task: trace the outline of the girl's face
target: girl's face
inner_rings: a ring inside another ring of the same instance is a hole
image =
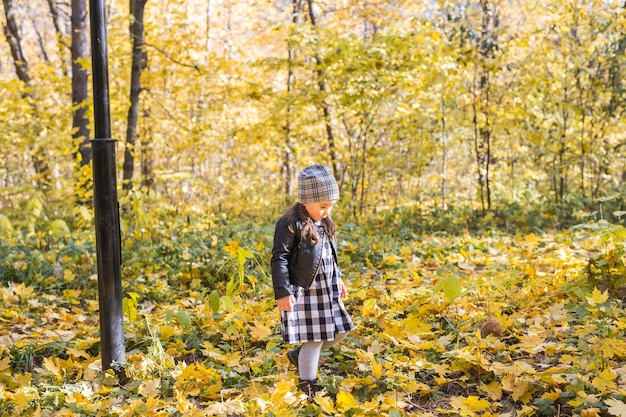
[[[337,200],[331,201],[325,201],[321,202],[309,203],[304,204],[305,209],[313,221],[318,221],[323,219],[329,216],[336,201]]]

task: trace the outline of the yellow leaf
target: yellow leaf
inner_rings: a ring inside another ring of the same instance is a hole
[[[22,387],[14,394],[13,399],[15,405],[19,406],[27,404],[32,400],[37,399],[37,390],[33,388],[29,387]]]
[[[181,391],[184,391],[186,395],[207,398],[213,398],[218,395],[222,387],[221,375],[214,368],[206,368],[203,364],[193,363],[183,368],[181,373],[176,379],[175,388]]]
[[[512,393],[512,398],[516,401],[520,400],[521,399],[529,392],[528,389],[529,387],[527,382],[525,381],[520,381],[518,380]],[[527,401],[521,400],[525,403]]]
[[[544,393],[541,397],[543,399],[548,398],[546,399],[550,399],[555,402],[561,397],[562,393],[562,392],[560,389],[556,388],[555,391],[551,392]]]
[[[3,371],[10,368],[10,358],[8,355],[7,357],[0,359],[0,371]]]
[[[542,350],[545,339],[546,338],[538,334],[529,334],[520,338],[520,347],[524,350],[529,353],[534,353],[538,352]]]
[[[626,404],[618,399],[610,398],[604,401],[608,407],[608,411],[611,415],[619,417],[626,417]]]
[[[224,362],[226,366],[230,367],[234,367],[241,364],[242,363],[241,356],[241,352],[237,351],[235,351],[231,353],[226,353],[224,356]]]
[[[517,411],[516,416],[517,417],[521,417],[536,416],[536,408],[527,405],[523,405],[521,409]]]
[[[404,324],[404,329],[407,333],[411,335],[415,335],[432,334],[432,330],[430,325],[421,320],[419,317],[413,316],[404,321],[403,326]]]
[[[450,404],[453,409],[458,410],[462,410],[466,408],[465,404],[464,403],[465,397],[455,396],[450,399]]]
[[[160,379],[153,379],[155,380],[145,381],[138,387],[139,394],[149,397],[157,397],[160,393],[159,387],[161,382]]]
[[[434,363],[429,366],[438,374],[438,375],[443,376],[451,372],[450,366],[445,364],[434,364]]]
[[[551,305],[549,309],[550,316],[555,320],[560,320],[563,316],[567,314],[567,311],[563,303],[556,303],[552,305]]]
[[[223,249],[230,254],[231,257],[237,257],[238,254],[239,244],[237,241],[229,241],[227,247],[226,245]]]
[[[371,352],[365,351],[358,349],[356,352],[358,357],[358,361],[361,362],[370,362],[375,360],[374,358],[374,354]]]
[[[372,364],[372,373],[375,378],[380,379],[382,378],[382,364],[380,363],[375,362],[373,363]]]
[[[584,409],[580,411],[580,416],[583,417],[599,417],[601,416],[600,412],[602,411],[598,408],[592,407],[593,408]]]
[[[279,381],[275,384],[274,388],[273,395],[279,396],[281,397],[292,391],[293,385],[291,381],[287,381],[285,380],[283,381]]]
[[[77,358],[91,359],[91,357],[86,351],[74,348],[68,348],[67,350],[67,354],[72,357]]]
[[[237,250],[237,254],[238,260],[240,263],[244,263],[246,259],[255,257],[252,251],[248,250],[249,249],[238,248]]]
[[[357,405],[356,401],[352,394],[344,391],[340,391],[337,395],[336,403],[336,407],[337,411],[344,413]]]
[[[272,334],[272,331],[270,327],[265,325],[257,319],[254,323],[254,328],[251,330],[250,334],[254,341],[259,341],[263,339]]]
[[[160,330],[160,338],[163,340],[167,340],[173,336],[179,334],[180,332],[179,328],[172,327],[172,326],[165,325],[160,327],[159,332]]]
[[[626,350],[626,342],[622,339],[604,339],[599,342],[599,348],[606,359],[610,359],[616,356],[619,357],[624,357]]]
[[[603,393],[616,388],[615,380],[618,375],[609,368],[606,368],[596,377],[592,380],[592,384],[599,390]]]
[[[202,354],[206,356],[217,360],[221,362],[225,362],[225,357],[223,353],[218,349],[217,349],[209,342],[205,342],[203,346]]]
[[[57,235],[66,234],[70,233],[70,232],[69,228],[64,220],[58,219],[53,221],[50,225],[49,229],[51,234]]]
[[[61,378],[61,372],[57,365],[55,364],[53,359],[49,357],[45,357],[47,358],[44,358],[43,363],[44,368],[50,372],[55,376],[59,378]]]
[[[489,407],[490,403],[488,400],[479,398],[480,397],[474,396],[470,396],[463,401],[467,406],[468,406],[471,411],[481,411]]]
[[[596,288],[595,287],[592,293],[592,297],[587,297],[586,299],[588,303],[592,306],[596,306],[597,305],[602,304],[608,300],[608,290],[607,290],[603,293],[602,293]]]
[[[320,407],[324,413],[329,414],[335,414],[338,412],[337,411],[334,407],[333,401],[330,398],[319,395],[315,397],[315,401]]]
[[[361,314],[364,316],[371,316],[369,315],[377,316],[381,314],[381,311],[377,304],[377,299],[371,298],[365,300],[362,304],[361,310]]]
[[[75,275],[72,270],[67,269],[65,270],[64,271],[64,281],[68,283],[70,283],[74,281],[75,279]]]
[[[481,385],[480,390],[484,392],[493,400],[500,400],[502,397],[502,387],[498,381],[496,380],[493,381],[487,385]]]
[[[21,386],[29,386],[32,380],[32,374],[30,373],[26,373],[24,374],[19,374],[14,376],[16,382]]]
[[[9,232],[13,231],[13,227],[11,221],[4,215],[0,215],[0,231],[9,231]]]

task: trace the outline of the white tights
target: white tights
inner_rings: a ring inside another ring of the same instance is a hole
[[[349,334],[345,332],[343,333],[336,333],[334,340],[322,342],[307,342],[302,344],[299,354],[298,363],[298,367],[300,380],[313,380],[317,379],[317,373],[321,352],[328,349],[342,340]]]

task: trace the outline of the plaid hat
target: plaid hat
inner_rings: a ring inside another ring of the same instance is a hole
[[[327,166],[319,164],[314,164],[303,169],[298,176],[298,198],[300,203],[310,203],[339,200],[339,188],[331,170]]]

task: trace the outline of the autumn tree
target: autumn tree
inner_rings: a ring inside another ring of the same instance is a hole
[[[468,84],[471,97],[472,131],[472,136],[477,176],[478,195],[483,213],[492,208],[492,197],[491,170],[495,159],[494,155],[495,123],[496,118],[495,101],[495,87],[496,74],[499,64],[498,59],[499,4],[495,2],[482,0],[476,3],[469,2],[467,7],[460,10],[462,16],[464,36],[459,39],[463,42],[460,46],[464,51],[469,79]]]
[[[296,42],[294,42],[294,32],[300,23],[303,5],[302,0],[292,0],[291,6],[292,10],[292,28],[287,39],[287,69],[286,88],[287,100],[284,124],[284,141],[283,158],[281,170],[284,186],[284,190],[287,204],[290,204],[292,198],[295,192],[294,180],[296,168],[294,159],[295,155],[294,144],[294,131],[292,126],[294,122],[294,114],[291,96],[294,94],[296,78],[295,67],[298,52]]]
[[[319,100],[318,104],[321,110],[325,127],[330,163],[334,172],[336,177],[341,177],[339,161],[339,156],[337,152],[336,137],[333,125],[333,115],[330,103],[328,97],[328,87],[325,73],[326,71],[322,58],[320,50],[323,45],[320,45],[319,32],[318,18],[316,13],[314,0],[307,0],[309,21],[313,29],[314,43],[314,47],[313,56],[315,64],[315,70],[319,92]]]
[[[6,22],[4,29],[5,37],[9,45],[15,68],[18,79],[27,87],[31,87],[31,76],[28,62],[23,51],[21,33],[19,29],[17,11],[13,0],[3,0]],[[36,142],[30,156],[32,160],[37,182],[44,187],[50,184],[50,168],[45,156],[45,145],[38,142]],[[30,108],[35,116],[37,113],[37,104],[35,92],[30,89],[24,98],[30,103]],[[31,132],[36,132],[40,131],[39,122],[35,119],[30,124]]]
[[[139,98],[141,90],[141,72],[146,66],[147,55],[145,50],[144,41],[144,11],[147,0],[130,0],[130,12],[131,18],[130,31],[132,43],[132,56],[130,90],[130,104],[128,112],[123,171],[123,185],[124,189],[132,189],[132,179],[133,179],[137,137],[137,128],[139,113]]]
[[[356,2],[283,0],[262,6],[254,2],[157,1],[143,13],[143,60],[131,10],[115,2],[108,4],[113,136],[123,138],[126,184],[136,184],[137,167],[141,165],[142,186],[153,184],[157,195],[178,206],[200,197],[216,210],[228,206],[281,207],[295,190],[294,177],[298,167],[313,160],[335,164],[352,218],[362,217],[373,211],[399,207],[426,213],[434,207],[491,214],[485,218],[533,211],[556,221],[573,221],[573,211],[597,209],[599,199],[619,195],[624,180],[623,129],[624,4],[597,0],[583,6],[558,0],[546,2],[483,1],[415,3],[407,0]],[[70,5],[53,0],[3,0],[0,81],[5,89],[3,117],[8,121],[0,127],[9,144],[4,150],[3,177],[22,198],[37,190],[46,170],[54,188],[50,196],[65,201],[74,178],[75,154],[86,164],[88,149],[66,139],[88,140],[88,125],[80,114],[89,104],[82,91],[76,98],[68,95],[86,67],[79,51],[68,55]],[[72,35],[85,33],[77,20]]]
[[[71,34],[72,86],[72,108],[73,116],[72,120],[73,132],[73,137],[78,144],[78,152],[80,155],[80,166],[85,166],[90,164],[92,157],[92,151],[89,143],[90,139],[90,134],[89,119],[87,113],[88,108],[89,84],[88,68],[86,63],[89,57],[89,40],[87,24],[87,19],[86,0],[72,0],[71,7]],[[48,1],[53,4],[53,0]],[[56,9],[51,6],[51,10]]]

